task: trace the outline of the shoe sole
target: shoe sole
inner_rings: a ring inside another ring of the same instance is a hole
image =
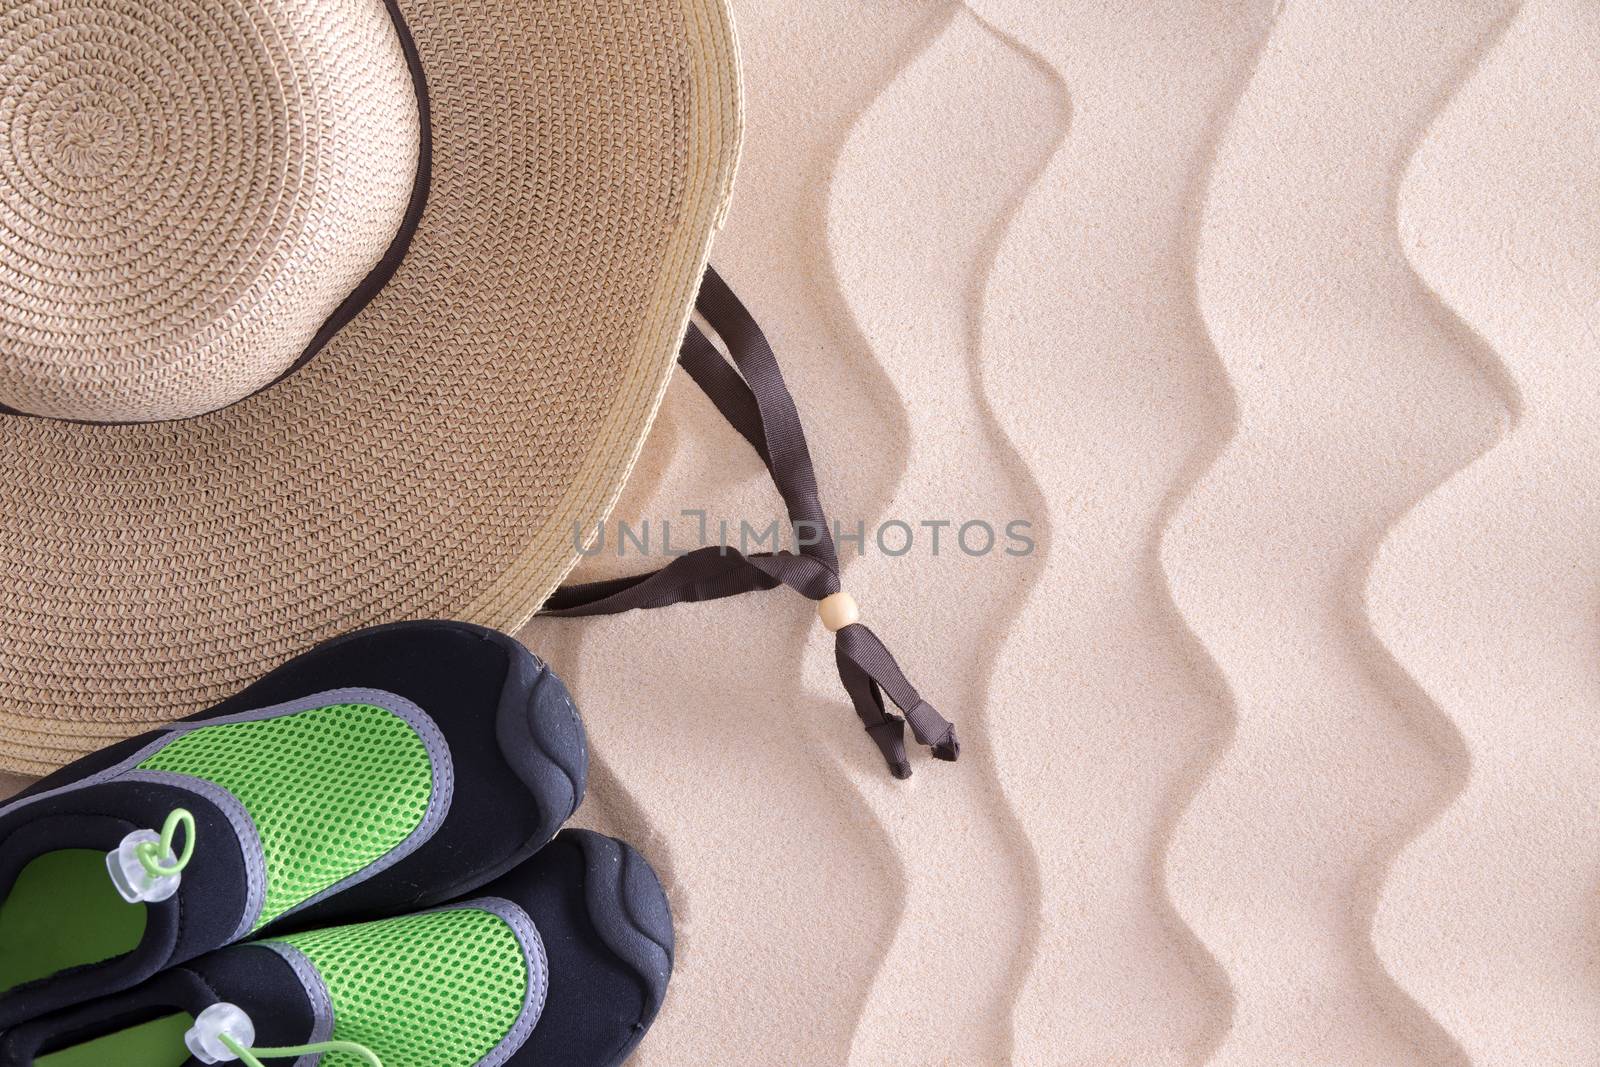
[[[508,652],[509,664],[495,727],[503,755],[548,818],[523,847],[481,882],[491,881],[522,863],[548,842],[576,811],[586,792],[588,760],[587,737],[568,689],[547,664],[518,641],[496,631],[471,626],[486,639],[501,645]]]
[[[635,976],[645,994],[646,1008],[631,1039],[619,1050],[613,1062],[621,1062],[637,1045],[657,1015],[664,1000],[674,963],[675,940],[669,902],[657,874],[638,852],[618,840],[587,830],[569,829],[562,836],[577,843],[585,859],[585,898],[588,916],[598,936],[617,960]]]

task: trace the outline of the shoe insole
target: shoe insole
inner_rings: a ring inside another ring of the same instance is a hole
[[[104,852],[76,849],[47,853],[33,860],[21,871],[9,895],[0,904],[0,992],[72,967],[101,962],[133,951],[143,939],[147,920],[145,905],[126,903],[114,888],[106,869]]]
[[[35,1067],[106,1067],[111,1064],[126,1067],[181,1067],[191,1058],[184,1041],[185,1033],[194,1023],[194,1016],[184,1013],[159,1019],[122,1030],[61,1051],[34,1058]]]

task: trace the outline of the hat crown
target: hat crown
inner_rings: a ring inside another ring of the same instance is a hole
[[[402,226],[416,179],[421,135],[417,96],[395,25],[383,0],[23,0],[0,11],[0,399],[0,405],[28,414],[100,422],[135,422],[188,417],[221,408],[269,384],[296,363],[326,321],[383,258]]]

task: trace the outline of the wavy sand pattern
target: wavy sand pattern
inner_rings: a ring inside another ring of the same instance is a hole
[[[1450,789],[1454,754],[1432,708],[1374,642],[1357,602],[1368,556],[1396,515],[1493,440],[1503,408],[1476,367],[1482,360],[1443,324],[1436,302],[1414,278],[1394,234],[1394,191],[1416,135],[1503,13],[1488,4],[1446,22],[1422,7],[1375,4],[1362,20],[1328,5],[1290,4],[1281,11],[1223,139],[1210,181],[1198,265],[1200,309],[1236,395],[1238,425],[1225,452],[1188,498],[1163,547],[1179,606],[1220,665],[1233,693],[1238,722],[1231,746],[1184,817],[1168,874],[1180,909],[1226,968],[1237,997],[1233,1026],[1215,1062],[1459,1063],[1460,1049],[1383,971],[1365,931],[1388,860]]]
[[[1377,945],[1392,971],[1482,1065],[1592,1063],[1600,1036],[1600,943],[1595,924],[1600,867],[1600,753],[1593,740],[1600,709],[1600,519],[1595,473],[1600,467],[1600,271],[1594,177],[1600,158],[1600,115],[1595,111],[1600,15],[1587,3],[1530,3],[1434,128],[1416,161],[1402,198],[1403,239],[1424,278],[1500,354],[1521,401],[1511,435],[1412,512],[1386,543],[1374,570],[1368,598],[1379,633],[1464,734],[1473,766],[1461,796],[1396,865],[1377,924]]]
[[[1037,514],[1037,489],[985,411],[973,377],[984,289],[997,242],[1030,184],[1059,142],[1066,123],[1065,101],[1048,67],[965,10],[857,121],[833,175],[828,233],[838,281],[874,356],[894,383],[904,410],[915,414],[902,448],[908,465],[883,514],[912,523],[983,519],[1000,526],[1012,515]],[[1037,567],[968,557],[956,546],[953,526],[936,557],[929,541],[903,560],[872,555],[847,568],[846,580],[896,645],[906,669],[959,717],[969,736],[961,773],[927,766],[907,790],[870,765],[858,782],[904,859],[906,907],[857,1033],[852,1063],[1005,1063],[1010,1042],[1009,1014],[1038,934],[1038,890],[1032,849],[996,783],[994,748],[986,742],[985,722],[1033,712],[990,702],[990,663],[1027,595]],[[925,638],[931,634],[954,636],[969,652],[956,659]],[[901,266],[886,278],[879,269],[885,255]],[[1004,100],[987,89],[996,83],[1012,87]]]
[[[1023,558],[962,556],[948,530],[939,556],[847,558],[846,584],[926,694],[962,726],[964,760],[890,782],[850,712],[810,605],[786,592],[604,620],[536,623],[523,635],[568,677],[590,726],[596,769],[583,821],[633,838],[664,871],[680,922],[679,970],[662,1019],[635,1062],[652,1064],[1372,1067],[1596,1063],[1600,1017],[1600,354],[1600,12],[1582,0],[1043,4],[1021,0],[736,3],[747,65],[750,131],[738,196],[715,260],[769,329],[808,424],[826,503],[840,521],[1030,519],[1039,550]],[[764,523],[779,507],[756,459],[686,379],[675,382],[618,516],[657,524],[687,506]],[[640,559],[586,560],[586,577],[637,570]]]
[[[1061,10],[1013,0],[986,0],[973,6],[1045,55],[1072,94],[1071,134],[1010,230],[988,285],[982,372],[994,410],[1043,486],[1052,537],[1045,576],[996,666],[996,745],[1008,794],[1040,850],[1046,908],[1041,946],[1015,1012],[1017,1058],[1021,1062],[1178,1064],[1199,1062],[1228,1027],[1228,981],[1170,908],[1162,883],[1162,851],[1172,818],[1229,715],[1217,679],[1166,597],[1155,550],[1173,488],[1185,485],[1206,441],[1226,433],[1230,402],[1213,380],[1214,358],[1185,282],[1192,262],[1193,194],[1222,116],[1238,92],[1239,72],[1265,30],[1271,6],[1173,13],[1133,4]],[[1040,396],[1072,399],[1042,418]],[[1189,62],[1204,47],[1216,48],[1215,62]]]

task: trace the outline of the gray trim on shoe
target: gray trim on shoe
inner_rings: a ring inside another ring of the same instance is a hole
[[[246,904],[237,927],[228,939],[229,943],[240,940],[253,929],[264,908],[267,885],[264,850],[256,824],[240,800],[231,792],[208,780],[169,772],[134,769],[121,776],[122,781],[145,782],[193,792],[217,806],[228,819],[236,834],[243,855],[247,881]]]
[[[528,971],[524,1004],[516,1022],[497,1046],[476,1063],[475,1067],[500,1067],[527,1043],[542,1013],[548,990],[548,961],[542,940],[532,920],[522,908],[509,900],[497,897],[484,897],[442,910],[476,909],[494,914],[507,924],[521,945]]]
[[[417,914],[424,915],[473,910],[486,912],[500,918],[510,928],[522,951],[527,973],[524,1001],[516,1021],[492,1050],[475,1063],[473,1067],[501,1067],[526,1044],[539,1020],[547,997],[549,980],[548,961],[541,937],[527,912],[512,901],[498,897],[486,897],[426,910]],[[240,947],[260,947],[276,952],[294,971],[310,1001],[315,1021],[313,1036],[305,1043],[314,1044],[332,1040],[336,1022],[330,991],[313,962],[296,947],[280,940],[271,939],[244,943]],[[322,1053],[296,1060],[294,1067],[310,1067],[321,1060]],[[377,925],[397,920],[392,918],[362,925]]]
[[[161,734],[119,763],[76,782],[0,805],[0,816],[5,816],[40,801],[116,780],[145,780],[189,789],[218,803],[238,829],[240,825],[234,811],[243,812],[251,833],[240,835],[241,848],[253,843],[255,854],[246,856],[246,866],[252,873],[248,922],[233,941],[253,930],[265,898],[265,859],[258,830],[236,797],[208,781],[185,776],[156,777],[160,772],[137,771],[138,765],[179,738],[206,727],[267,720],[339,704],[369,704],[390,712],[409,724],[422,741],[430,763],[433,781],[428,807],[415,829],[402,842],[371,864],[274,917],[273,921],[304,909],[389,869],[430,840],[443,822],[453,800],[455,781],[452,757],[442,731],[425,711],[413,702],[397,694],[373,688],[351,687],[324,691],[279,704],[220,717],[170,724]],[[253,879],[257,869],[262,879],[258,888]],[[227,802],[220,801],[217,794],[226,794]]]
[[[243,947],[259,947],[273,952],[280,956],[294,972],[306,994],[312,1010],[314,1022],[311,1035],[303,1044],[318,1044],[332,1040],[336,1020],[330,992],[316,967],[298,948],[280,941],[247,942]],[[311,1067],[321,1061],[323,1053],[315,1053],[298,1058],[291,1067]]]
[[[448,745],[442,732],[427,713],[411,701],[392,693],[375,689],[354,688],[335,690],[319,695],[324,702],[313,707],[344,703],[368,704],[384,708],[407,722],[421,739],[430,762],[433,782],[428,806],[417,826],[402,842],[371,864],[286,910],[272,921],[297,913],[355,885],[362,883],[390,868],[414,852],[434,836],[450,810],[455,788],[453,762]]]

